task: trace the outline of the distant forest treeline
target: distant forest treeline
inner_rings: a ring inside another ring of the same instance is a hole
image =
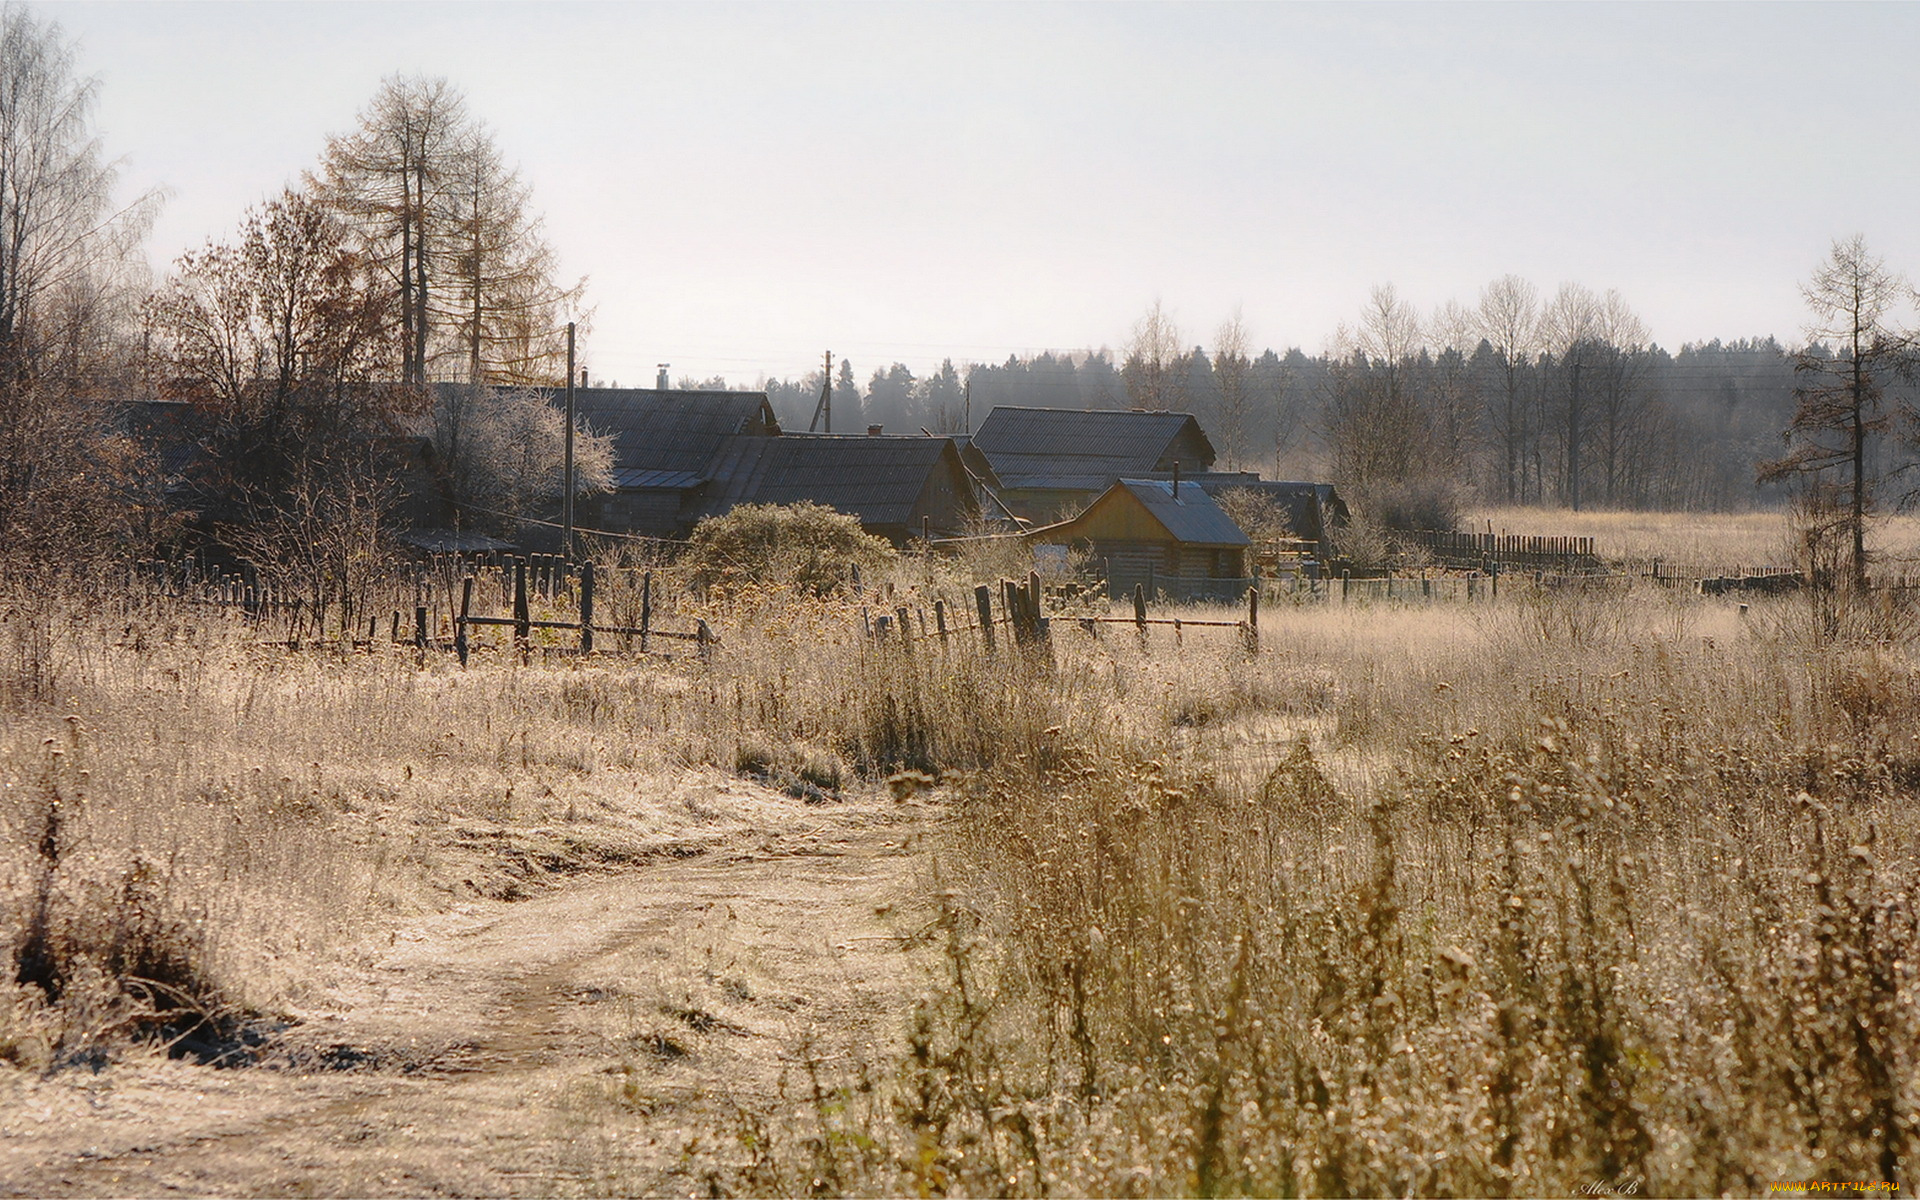
[[[1685,345],[1676,353],[1654,345],[1621,348],[1593,343],[1510,358],[1485,337],[1471,348],[1418,346],[1394,360],[1358,348],[1309,356],[1297,348],[1239,357],[1192,346],[1165,359],[1159,370],[1137,353],[1104,350],[1010,358],[998,364],[945,362],[923,375],[898,362],[861,373],[845,359],[836,363],[832,430],[849,434],[879,424],[889,433],[963,433],[997,405],[1087,409],[1145,407],[1191,411],[1198,416],[1219,451],[1218,469],[1255,470],[1270,478],[1324,478],[1363,490],[1418,483],[1455,489],[1459,498],[1486,502],[1728,511],[1782,503],[1785,489],[1755,483],[1759,464],[1782,454],[1782,435],[1794,413],[1795,356],[1772,338]],[[806,430],[821,396],[821,371],[798,378],[766,380],[768,396],[785,429]]]

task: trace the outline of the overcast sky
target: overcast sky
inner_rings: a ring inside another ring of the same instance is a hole
[[[567,274],[588,277],[596,324],[584,358],[597,377],[645,384],[662,360],[678,375],[798,376],[827,348],[851,358],[862,378],[897,358],[919,371],[943,358],[1003,360],[1011,352],[1117,346],[1156,297],[1198,345],[1238,306],[1257,345],[1318,351],[1381,282],[1426,309],[1512,271],[1549,291],[1567,279],[1623,292],[1662,344],[1772,334],[1794,342],[1805,322],[1798,287],[1837,237],[1859,232],[1897,268],[1920,273],[1920,114],[1911,73],[1920,47],[1920,8],[1910,4],[1516,5],[846,5],[57,3],[43,6],[79,43],[80,69],[100,78],[99,128],[129,187],[165,186],[172,194],[150,245],[156,264],[235,227],[240,213],[314,165],[327,135],[348,130],[385,75],[416,72],[451,79],[527,178]]]

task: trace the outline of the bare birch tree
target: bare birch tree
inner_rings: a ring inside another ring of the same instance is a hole
[[[1561,383],[1559,415],[1561,426],[1563,461],[1562,495],[1570,507],[1577,511],[1582,507],[1582,476],[1590,392],[1593,383],[1591,362],[1599,345],[1598,329],[1600,302],[1588,288],[1576,283],[1563,284],[1541,314],[1542,341],[1558,367]]]
[[[1493,415],[1494,434],[1499,443],[1507,503],[1518,503],[1524,498],[1525,452],[1531,430],[1524,379],[1539,346],[1539,302],[1537,290],[1530,282],[1510,274],[1493,281],[1481,291],[1477,311],[1480,335],[1488,341],[1499,365],[1500,374]]]
[[[1175,368],[1183,353],[1182,336],[1177,326],[1158,298],[1136,326],[1127,346],[1122,371],[1130,401],[1136,408],[1163,409],[1170,407],[1176,390],[1174,380]]]
[[[1636,470],[1641,428],[1647,419],[1647,399],[1643,383],[1647,365],[1648,329],[1617,290],[1609,289],[1599,302],[1596,318],[1592,387],[1605,503],[1612,508],[1623,500],[1628,474]]]
[[[1212,365],[1219,396],[1218,428],[1224,469],[1238,470],[1245,459],[1250,397],[1249,378],[1251,363],[1249,356],[1250,339],[1240,312],[1238,308],[1218,329]]]
[[[144,268],[136,252],[161,199],[149,192],[118,208],[112,200],[118,173],[92,130],[97,81],[77,75],[72,49],[59,28],[21,5],[0,5],[0,552],[10,556],[63,557],[112,542],[129,514],[131,447],[112,435],[102,392],[130,381],[133,316]]]

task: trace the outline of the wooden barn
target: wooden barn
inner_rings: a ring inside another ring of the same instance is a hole
[[[1120,479],[1142,479],[1179,470],[1189,475],[1209,469],[1216,452],[1194,416],[1186,413],[1128,410],[1069,410],[996,406],[969,441],[985,457],[1000,480],[999,497],[1019,516],[1037,521],[1056,521],[1080,512]]]
[[[743,503],[786,504],[809,501],[858,517],[866,530],[902,546],[929,527],[935,536],[957,536],[980,514],[975,482],[953,440],[939,437],[814,435],[785,434],[774,438],[731,438],[713,462],[701,506],[702,514],[719,514]]]
[[[1249,539],[1199,486],[1177,480],[1122,479],[1107,489],[1077,516],[1027,533],[1030,544],[1059,546],[1086,551],[1116,597],[1131,593],[1137,584],[1144,584],[1151,596],[1164,593],[1178,599],[1236,600],[1251,583],[1246,561]]]

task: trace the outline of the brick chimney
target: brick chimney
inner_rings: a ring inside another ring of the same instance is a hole
[[[879,424],[869,424],[867,427],[867,435],[870,437],[877,437],[882,436],[883,429],[883,425]]]

